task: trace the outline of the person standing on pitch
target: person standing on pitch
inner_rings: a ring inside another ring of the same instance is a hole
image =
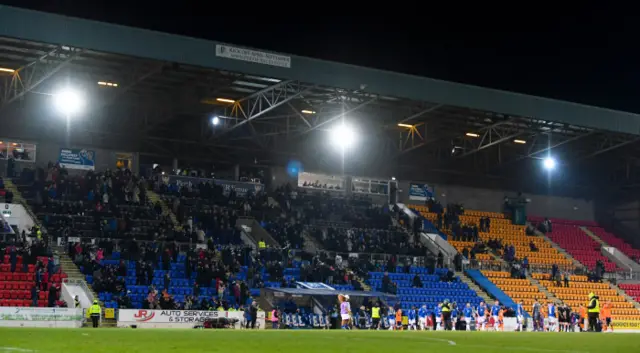
[[[593,293],[589,293],[589,300],[587,308],[588,316],[588,320],[589,322],[588,327],[590,332],[596,332],[597,323],[599,319],[600,307],[599,297]]]
[[[92,305],[89,309],[89,314],[92,321],[93,328],[98,328],[99,324],[99,321],[101,316],[102,310],[98,302],[98,300],[94,300]]]

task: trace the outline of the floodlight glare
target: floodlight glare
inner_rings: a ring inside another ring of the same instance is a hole
[[[334,145],[338,146],[343,149],[349,147],[355,143],[356,138],[354,130],[349,126],[343,123],[338,125],[332,129],[331,133],[331,140]]]
[[[71,115],[78,114],[84,108],[85,102],[82,96],[78,92],[71,90],[66,90],[54,95],[54,103],[57,109],[62,113],[67,115]]]
[[[555,159],[551,157],[548,157],[544,159],[543,164],[545,169],[549,170],[553,170],[556,166],[556,161]]]
[[[214,126],[219,124],[220,122],[220,121],[219,117],[215,116],[213,118],[212,116],[211,122],[213,126],[214,124]]]

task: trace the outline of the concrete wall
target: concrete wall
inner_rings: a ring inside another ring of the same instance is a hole
[[[20,232],[23,230],[29,231],[34,225],[34,221],[29,214],[24,208],[21,204],[14,204],[0,203],[0,210],[4,212],[4,218],[7,223],[12,226],[17,226]]]
[[[605,221],[600,223],[611,232],[624,239],[637,248],[640,248],[640,201],[635,200],[620,203],[616,205],[615,203],[609,203],[602,212]]]
[[[502,212],[503,201],[505,196],[515,197],[518,193],[514,191],[496,190],[462,186],[441,184],[434,185],[435,196],[442,204],[453,203],[461,203],[468,209],[498,212]],[[531,201],[527,206],[527,215],[561,218],[575,220],[595,220],[594,207],[594,200],[588,200],[554,196],[525,194]],[[416,204],[421,202],[409,200],[408,190],[410,182],[406,181],[400,181],[400,189],[402,190],[399,194],[400,200],[408,204]]]

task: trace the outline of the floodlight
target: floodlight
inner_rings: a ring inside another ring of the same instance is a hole
[[[343,123],[338,125],[332,129],[330,133],[331,135],[331,140],[334,145],[338,146],[343,149],[347,148],[354,144],[356,139],[355,133],[353,129],[349,126]]]
[[[548,157],[543,160],[543,165],[545,169],[549,170],[553,170],[556,166],[556,161],[555,159],[551,157]]]
[[[475,138],[480,137],[480,135],[476,133],[469,132],[468,131],[465,135],[469,137],[473,137]]]
[[[211,118],[211,124],[214,125],[214,126],[219,124],[220,122],[220,118],[217,116],[215,116]]]
[[[67,116],[76,114],[80,112],[84,108],[85,104],[84,97],[76,91],[71,90],[67,89],[62,91],[59,93],[54,95],[54,103],[57,109],[62,113],[66,114]]]

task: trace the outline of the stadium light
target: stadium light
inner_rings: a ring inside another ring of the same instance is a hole
[[[398,123],[397,126],[400,127],[411,128],[414,126],[409,124]]]
[[[556,165],[556,161],[555,159],[551,157],[548,157],[543,160],[543,164],[544,168],[548,170],[552,170],[555,169]]]
[[[68,116],[78,114],[84,108],[85,104],[84,98],[77,91],[66,89],[57,94],[54,95],[54,103],[57,109],[62,113]]]
[[[0,72],[10,73],[14,73],[15,71],[16,70],[8,68],[0,67]]]
[[[465,136],[472,137],[476,138],[480,136],[479,134],[475,133],[474,133],[469,132],[464,135],[467,135]]]
[[[211,124],[214,125],[214,126],[219,124],[220,122],[220,118],[217,116],[215,116],[211,118]]]
[[[342,123],[336,126],[330,131],[332,143],[342,149],[348,148],[354,144],[356,139],[356,135],[353,129],[348,125]]]
[[[518,139],[516,139],[512,142],[519,144],[526,144],[526,141],[524,140]]]
[[[316,113],[315,111],[311,110],[303,109],[305,110],[300,111],[304,114],[311,115]]]
[[[102,86],[111,87],[118,87],[118,85],[119,84],[110,82],[104,81],[98,81],[98,85]]]
[[[235,100],[226,98],[216,98],[216,101],[222,103],[235,103]]]

